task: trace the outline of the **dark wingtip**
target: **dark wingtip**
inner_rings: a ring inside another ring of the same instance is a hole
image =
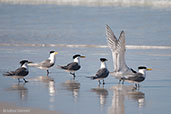
[[[121,32],[121,34],[124,34],[125,33],[123,29]]]
[[[106,24],[106,29],[109,29],[110,28],[109,25]]]

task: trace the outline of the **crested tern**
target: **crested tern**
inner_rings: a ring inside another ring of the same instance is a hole
[[[133,79],[141,74],[141,76],[144,76],[145,73],[143,72],[137,72],[131,68],[128,67],[125,61],[125,53],[126,49],[125,44],[125,32],[123,31],[121,31],[119,38],[119,39],[116,38],[113,32],[109,26],[107,24],[106,27],[106,33],[108,46],[111,50],[113,58],[114,70],[115,71],[110,74],[114,76],[118,79],[119,79],[119,84],[122,80],[124,84],[124,80],[128,81],[129,80],[133,80]],[[146,69],[149,70],[153,70],[151,69]],[[140,67],[139,67],[140,69],[142,68]],[[145,71],[144,69],[143,71]]]
[[[78,54],[77,54],[73,56],[73,59],[74,61],[70,63],[65,66],[62,66],[58,65],[58,67],[68,72],[72,75],[73,75],[73,78],[75,78],[75,72],[81,68],[80,62],[80,58],[85,58],[85,56],[82,56]]]
[[[100,80],[103,80],[103,86],[105,84],[104,79],[105,78],[109,75],[109,71],[108,71],[106,63],[107,59],[105,58],[100,58],[101,64],[100,69],[97,71],[95,76],[89,77],[90,78],[93,80],[98,80],[100,86],[101,83]]]
[[[29,69],[27,64],[30,63],[32,63],[27,60],[22,60],[21,62],[20,60],[21,67],[17,69],[14,71],[10,71],[3,74],[5,76],[9,76],[15,79],[18,79],[19,83],[21,78],[22,79],[23,79],[26,84],[28,81],[26,81],[24,77],[28,75],[29,73]]]
[[[56,54],[58,54],[58,52],[52,51],[50,51],[50,55],[48,59],[43,61],[39,63],[32,63],[28,64],[28,66],[40,68],[38,69],[45,69],[47,72],[47,77],[49,73],[49,67],[50,69],[53,65],[54,66],[56,59]]]
[[[145,80],[146,75],[146,71],[153,70],[144,66],[139,66],[138,68],[138,72],[135,71],[135,75],[130,77],[131,76],[127,77],[125,75],[122,79],[129,82],[134,83],[135,83],[135,88],[139,88],[140,87],[139,83]]]

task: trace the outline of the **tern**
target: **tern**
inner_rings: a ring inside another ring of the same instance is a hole
[[[98,80],[99,86],[101,84],[100,80],[103,80],[103,86],[105,84],[104,79],[105,78],[109,75],[109,71],[108,71],[106,63],[107,59],[105,58],[100,58],[101,64],[100,69],[97,71],[95,76],[89,77],[90,78],[93,80]]]
[[[47,70],[47,77],[49,73],[49,67],[50,69],[53,65],[54,66],[56,59],[56,54],[58,54],[58,52],[52,51],[50,51],[50,55],[48,59],[43,61],[39,63],[32,63],[28,64],[28,66],[35,67],[40,68],[38,69],[43,69]]]
[[[80,62],[80,58],[85,58],[85,56],[82,56],[78,54],[77,54],[73,56],[73,59],[74,61],[70,63],[65,66],[62,66],[58,65],[58,67],[68,72],[72,75],[73,75],[73,78],[75,78],[75,72],[81,68]]]
[[[20,60],[21,67],[17,69],[14,71],[10,71],[3,74],[5,76],[9,76],[15,79],[18,79],[18,82],[20,82],[20,79],[23,79],[26,84],[28,81],[26,81],[24,77],[28,75],[29,73],[29,69],[27,64],[30,63],[32,63],[27,60],[22,60],[21,62]]]
[[[108,46],[111,50],[113,58],[114,70],[115,71],[110,74],[114,76],[118,79],[119,79],[119,84],[122,80],[124,84],[124,80],[127,81],[133,80],[136,78],[134,77],[139,77],[141,73],[141,77],[145,77],[146,72],[147,70],[151,70],[153,69],[149,69],[145,67],[147,69],[142,71],[144,71],[143,73],[140,69],[144,68],[143,67],[139,67],[139,71],[137,72],[131,68],[128,67],[125,61],[125,53],[126,49],[125,44],[125,32],[123,31],[121,31],[119,39],[116,38],[113,32],[109,26],[107,24],[106,27],[106,33]]]
[[[139,88],[140,87],[139,83],[145,80],[146,76],[146,71],[153,70],[144,66],[139,66],[138,68],[138,72],[134,71],[135,72],[134,76],[128,76],[130,77],[125,76],[121,79],[127,81],[129,82],[134,83],[135,83],[135,88]]]

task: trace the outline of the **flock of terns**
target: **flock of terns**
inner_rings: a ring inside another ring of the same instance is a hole
[[[111,50],[113,58],[114,70],[113,72],[109,72],[107,68],[106,63],[107,59],[105,58],[100,58],[101,64],[100,69],[96,72],[95,76],[87,77],[93,80],[98,80],[99,86],[101,83],[100,79],[101,80],[103,80],[103,83],[101,84],[105,84],[104,79],[105,78],[107,78],[109,74],[110,74],[119,80],[119,84],[122,80],[122,84],[124,84],[124,81],[131,82],[135,84],[135,88],[139,88],[140,87],[139,83],[145,80],[146,75],[146,71],[151,70],[153,70],[144,66],[140,66],[138,67],[138,71],[133,70],[132,68],[128,67],[125,61],[125,53],[126,49],[125,44],[125,35],[124,31],[121,31],[119,38],[117,39],[114,34],[110,27],[107,24],[106,26],[106,30],[107,42],[108,46]],[[29,74],[29,70],[28,67],[35,67],[46,70],[47,72],[47,77],[49,73],[49,68],[50,68],[55,65],[56,54],[58,54],[58,52],[52,51],[50,51],[50,55],[48,59],[39,63],[34,63],[30,61],[26,60],[24,60],[20,61],[21,67],[17,69],[14,71],[7,72],[2,75],[7,76],[9,76],[16,79],[20,82],[20,79],[23,79],[26,84],[28,82],[24,77],[28,75]],[[84,58],[86,57],[78,54],[77,54],[73,56],[73,62],[70,63],[65,66],[62,66],[58,65],[57,67],[66,71],[70,73],[73,77],[74,78],[76,77],[75,72],[79,70],[81,68],[80,63],[80,58]]]

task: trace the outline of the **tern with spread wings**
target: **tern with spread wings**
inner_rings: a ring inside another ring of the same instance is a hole
[[[143,72],[139,72],[139,71],[137,72],[131,68],[127,66],[126,62],[125,61],[125,53],[126,49],[125,44],[125,32],[123,31],[121,31],[119,38],[120,39],[117,39],[110,27],[107,24],[106,26],[106,30],[107,42],[108,46],[111,50],[113,58],[114,70],[115,71],[110,74],[112,75],[118,79],[119,79],[119,84],[122,80],[124,84],[124,81],[131,81],[135,83],[135,82],[139,84],[140,83],[135,80],[135,79],[139,77],[140,79],[140,77],[144,77],[145,80],[145,77],[146,73],[144,73],[148,70],[152,70],[153,69],[149,69],[145,67],[139,67],[140,69],[142,68],[144,69]]]

